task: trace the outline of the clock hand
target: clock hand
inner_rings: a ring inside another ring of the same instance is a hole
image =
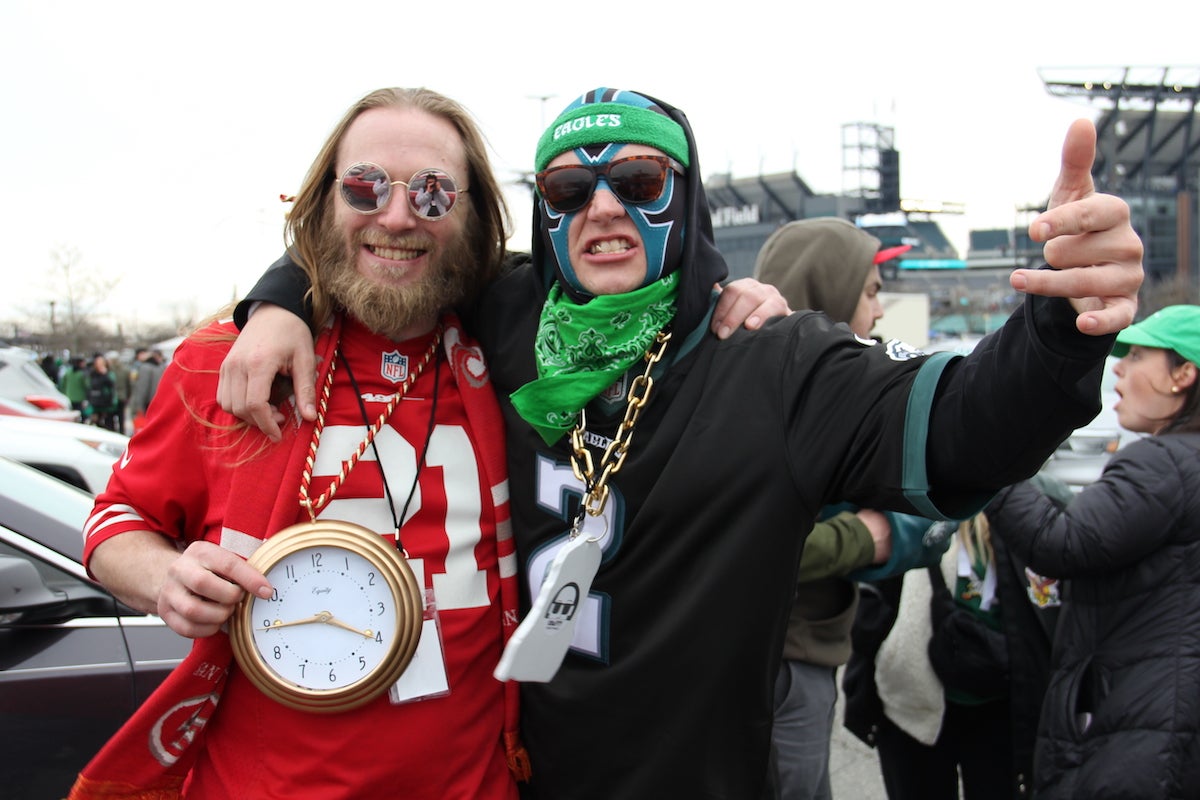
[[[328,621],[332,616],[328,611],[323,611],[306,618],[285,622],[277,620],[263,628],[257,628],[256,630],[262,631],[298,625],[308,624]]]
[[[330,624],[358,634],[366,638],[371,638],[375,635],[371,629],[362,630],[338,619],[327,611],[322,611],[310,617],[286,622],[276,621],[264,628],[256,629],[262,631],[305,624],[320,623]]]
[[[327,623],[361,635],[365,638],[371,638],[375,635],[371,629],[362,630],[340,620],[327,612],[323,612],[321,622]]]

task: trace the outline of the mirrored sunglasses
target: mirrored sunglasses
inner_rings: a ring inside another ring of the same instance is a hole
[[[622,201],[635,204],[651,203],[662,197],[669,169],[683,175],[682,166],[669,157],[653,155],[636,155],[597,165],[575,164],[550,167],[536,174],[536,181],[539,192],[550,208],[560,213],[570,213],[584,208],[591,199],[599,180],[602,176],[614,194]]]
[[[443,219],[457,206],[459,195],[469,190],[457,188],[457,183],[449,173],[433,168],[419,170],[407,181],[393,181],[383,167],[370,162],[358,162],[349,167],[338,181],[340,194],[344,202],[354,211],[367,215],[379,213],[386,207],[392,196],[394,186],[404,186],[403,194],[414,214],[421,219],[432,221]]]

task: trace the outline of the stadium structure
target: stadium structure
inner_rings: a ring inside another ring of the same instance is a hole
[[[704,182],[713,220],[716,243],[726,257],[732,278],[752,275],[756,254],[772,231],[789,220],[839,215],[871,231],[887,246],[910,244],[914,247],[882,269],[890,291],[928,293],[934,329],[940,320],[966,313],[984,322],[976,332],[983,332],[1016,302],[1006,282],[1011,269],[1039,264],[1042,249],[1025,234],[1025,222],[1041,209],[1035,206],[1016,207],[1014,229],[970,230],[968,254],[959,255],[937,222],[942,214],[962,214],[961,206],[920,207],[904,200],[901,189],[900,154],[894,146],[894,128],[856,121],[842,126],[844,192],[840,194],[819,194],[795,171],[736,178],[729,174],[712,174]],[[1092,107],[1098,134],[1097,157],[1092,173],[1098,190],[1121,196],[1130,204],[1133,222],[1145,245],[1146,287],[1169,283],[1177,288],[1177,301],[1197,302],[1197,192],[1200,181],[1200,123],[1196,108],[1200,87],[1200,67],[1103,67],[1038,70],[1047,93]],[[969,329],[974,323],[957,321]]]
[[[1197,102],[1200,97],[1200,67],[1127,67],[1103,69],[1043,69],[1039,74],[1050,95],[1084,102],[1097,110],[1098,154],[1092,173],[1098,189],[1120,196],[1130,204],[1134,224],[1145,245],[1144,263],[1149,282],[1174,281],[1189,288],[1193,301],[1197,282],[1197,191],[1200,186],[1200,119],[1197,114]]]

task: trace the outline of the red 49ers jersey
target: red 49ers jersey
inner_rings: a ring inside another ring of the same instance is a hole
[[[476,437],[500,432],[471,430],[454,376],[439,347],[436,354],[317,516],[353,522],[393,537],[396,518],[405,515],[400,541],[436,606],[436,620],[448,691],[394,705],[386,695],[351,713],[318,716],[289,709],[261,695],[235,668],[206,731],[204,750],[189,779],[189,797],[357,798],[397,794],[417,798],[516,798],[501,744],[503,721],[502,685],[490,675],[502,649],[494,497],[479,464]],[[159,388],[168,406],[154,409],[148,429],[136,437],[89,520],[88,554],[104,539],[130,529],[152,529],[186,541],[202,538],[219,543],[231,476],[229,451],[195,446],[195,429],[179,421],[188,418],[184,398],[215,397],[216,374],[171,366]],[[408,373],[419,367],[433,336],[397,344],[346,321],[310,485],[310,497],[320,497],[341,472]],[[264,488],[264,502],[298,485],[300,476],[288,476]],[[296,522],[308,518],[296,499]],[[236,468],[255,469],[253,458]]]

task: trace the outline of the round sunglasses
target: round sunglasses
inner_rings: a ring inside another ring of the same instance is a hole
[[[536,174],[536,183],[540,194],[550,208],[559,213],[570,213],[584,208],[592,198],[599,179],[603,178],[616,196],[622,201],[635,204],[651,203],[662,196],[670,169],[681,175],[684,171],[680,164],[667,156],[649,155],[635,155],[596,165],[574,164],[551,167]]]
[[[435,221],[445,218],[458,204],[458,196],[468,190],[458,188],[455,180],[448,172],[433,168],[418,170],[408,181],[393,181],[383,167],[370,162],[358,162],[349,167],[337,181],[343,201],[355,212],[366,215],[376,214],[385,209],[392,196],[394,186],[401,185],[405,187],[402,193],[416,216],[424,220]]]

